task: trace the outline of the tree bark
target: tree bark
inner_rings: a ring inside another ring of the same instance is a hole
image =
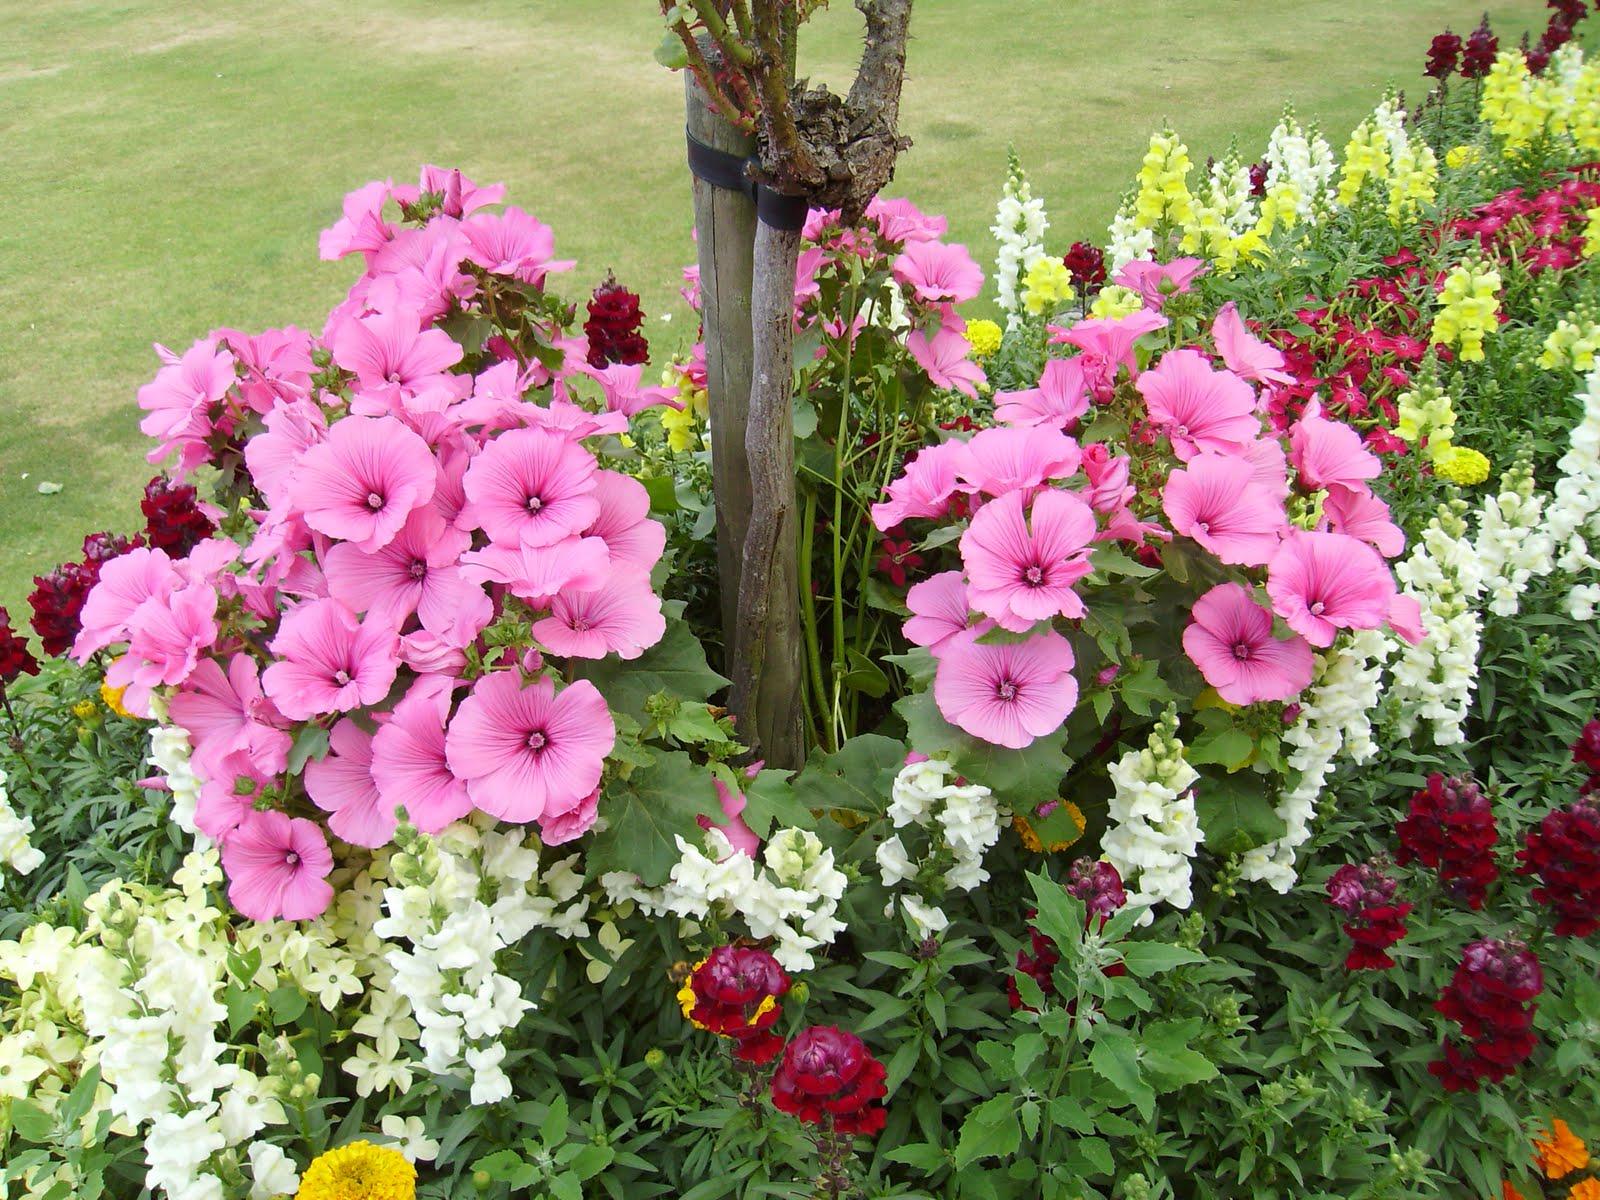
[[[802,712],[802,638],[798,585],[798,545],[792,405],[793,379],[793,287],[801,233],[777,230],[763,223],[757,226],[754,249],[753,324],[753,371],[745,448],[750,466],[751,508],[740,583],[733,674],[733,710],[754,724],[741,730],[744,740],[771,766],[798,770],[805,760]]]
[[[734,674],[742,558],[751,507],[750,467],[745,446],[752,374],[752,329],[751,298],[756,211],[751,197],[692,178],[695,229],[697,233],[711,439],[722,627],[730,674]],[[756,142],[719,114],[692,72],[685,72],[687,128],[699,141],[743,158],[752,154]]]

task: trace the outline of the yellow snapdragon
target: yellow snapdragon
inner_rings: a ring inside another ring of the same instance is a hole
[[[1499,272],[1479,261],[1469,260],[1452,269],[1438,298],[1439,310],[1435,315],[1431,339],[1432,344],[1458,346],[1461,362],[1483,361],[1484,356],[1483,343],[1486,335],[1498,325],[1500,278]]]
[[[1123,317],[1138,311],[1143,307],[1143,298],[1140,293],[1132,289],[1118,285],[1110,285],[1101,289],[1090,307],[1089,314],[1093,318],[1112,319]]]
[[[1600,205],[1588,210],[1586,214],[1586,225],[1582,235],[1583,239],[1582,254],[1583,258],[1592,258],[1600,255]]]
[[[1445,160],[1446,166],[1452,170],[1460,170],[1466,167],[1475,165],[1481,162],[1483,157],[1482,152],[1476,145],[1462,144],[1452,148],[1446,153]]]
[[[1060,305],[1070,302],[1074,294],[1071,276],[1061,259],[1046,256],[1036,261],[1026,272],[1023,282],[1023,304],[1027,312],[1032,315],[1058,311]]]
[[[1438,175],[1438,166],[1435,153],[1427,144],[1419,140],[1408,144],[1395,155],[1389,193],[1388,214],[1391,222],[1398,227],[1402,221],[1416,213],[1423,204],[1429,203],[1435,198]]]
[[[1600,322],[1581,319],[1581,314],[1573,313],[1580,321],[1562,319],[1547,337],[1537,365],[1546,370],[1570,369],[1579,373],[1587,373],[1595,367],[1600,349]]]
[[[1345,148],[1345,159],[1337,194],[1338,204],[1347,207],[1355,201],[1368,181],[1382,182],[1388,179],[1390,160],[1387,140],[1373,118],[1367,118],[1357,126]]]
[[[662,408],[659,419],[670,449],[679,453],[697,448],[702,441],[698,428],[708,417],[708,398],[706,389],[697,386],[681,364],[672,364],[663,369],[661,377],[662,386],[677,387],[681,409]]]
[[[1584,61],[1582,50],[1571,43],[1555,52],[1545,70],[1537,76],[1529,69],[1523,52],[1514,48],[1500,53],[1483,83],[1479,114],[1500,142],[1505,158],[1522,157],[1528,149],[1550,138],[1569,138],[1583,155],[1600,154],[1600,68]]]
[[[1133,205],[1135,222],[1142,228],[1155,228],[1165,221],[1180,228],[1188,227],[1194,220],[1193,198],[1187,184],[1187,177],[1193,166],[1186,147],[1169,127],[1153,135],[1137,176],[1138,192]]]
[[[1394,432],[1402,440],[1414,443],[1426,438],[1431,446],[1448,445],[1453,435],[1456,418],[1450,396],[1428,377],[1424,376],[1411,389],[1398,396],[1398,419]]]

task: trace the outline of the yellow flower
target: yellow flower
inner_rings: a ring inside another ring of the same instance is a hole
[[[415,1200],[416,1171],[399,1150],[386,1146],[376,1146],[363,1140],[325,1152],[313,1161],[303,1176],[296,1200]]]
[[[1035,262],[1028,270],[1023,281],[1024,287],[1023,296],[1024,306],[1030,314],[1037,315],[1048,310],[1053,312],[1058,304],[1070,300],[1073,294],[1071,277],[1063,262],[1057,258],[1045,257]]]
[[[1590,1157],[1585,1143],[1574,1134],[1564,1120],[1557,1118],[1552,1121],[1549,1134],[1543,1138],[1535,1138],[1533,1143],[1537,1154],[1537,1163],[1548,1179],[1557,1180],[1588,1165]]]
[[[100,696],[103,703],[113,712],[120,716],[130,718],[134,716],[123,704],[123,697],[126,691],[125,687],[113,687],[106,683],[102,683],[100,690]]]
[[[685,1019],[690,1021],[698,1028],[707,1028],[698,1022],[693,1020],[692,1013],[698,1001],[692,985],[693,974],[708,960],[703,958],[691,967],[685,977],[682,985],[676,994],[676,998]]]
[[[1434,457],[1434,467],[1437,475],[1449,482],[1461,486],[1472,486],[1483,482],[1489,477],[1491,464],[1489,459],[1479,451],[1469,448],[1452,446]]]
[[[997,323],[984,319],[967,322],[966,335],[974,358],[981,359],[988,358],[1000,349],[1002,341],[1002,329]]]
[[[1485,335],[1498,327],[1500,274],[1482,262],[1468,260],[1451,269],[1438,299],[1439,309],[1434,318],[1431,339],[1433,344],[1459,345],[1459,359],[1464,362],[1481,361],[1485,358],[1483,346]]]
[[[1586,215],[1587,221],[1583,236],[1582,256],[1586,258],[1592,258],[1600,255],[1600,205],[1587,211]]]
[[[81,721],[85,721],[95,716],[99,708],[92,699],[85,698],[72,705],[71,710],[72,714]]]
[[[1113,319],[1123,317],[1140,310],[1143,306],[1143,299],[1140,293],[1120,285],[1110,285],[1101,289],[1090,307],[1091,317]]]
[[[1482,151],[1476,146],[1463,144],[1452,148],[1447,153],[1445,159],[1447,167],[1453,170],[1459,170],[1467,166],[1476,164],[1482,160]]]

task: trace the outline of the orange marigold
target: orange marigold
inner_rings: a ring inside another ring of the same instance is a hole
[[[1600,1180],[1590,1177],[1579,1182],[1571,1188],[1568,1195],[1570,1200],[1600,1200]]]
[[[1552,1120],[1550,1133],[1546,1138],[1534,1138],[1538,1164],[1548,1179],[1557,1180],[1588,1165],[1590,1157],[1586,1144],[1574,1134],[1564,1120],[1557,1118]],[[1580,1196],[1576,1200],[1600,1200],[1600,1185],[1596,1185],[1593,1196]]]
[[[1521,1193],[1508,1181],[1503,1181],[1502,1186],[1502,1196],[1501,1200],[1525,1200]]]

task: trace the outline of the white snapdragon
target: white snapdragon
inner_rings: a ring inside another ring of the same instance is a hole
[[[1102,856],[1115,867],[1129,890],[1128,905],[1145,909],[1140,923],[1152,920],[1151,906],[1160,901],[1185,909],[1192,903],[1191,862],[1203,837],[1195,810],[1193,786],[1200,776],[1184,758],[1182,742],[1178,739],[1176,713],[1170,708],[1162,715],[1145,748],[1129,751],[1108,769],[1115,789],[1109,803],[1109,829],[1102,842]]]
[[[1265,155],[1264,210],[1270,209],[1277,223],[1286,226],[1316,220],[1332,203],[1332,181],[1337,171],[1337,164],[1332,149],[1318,133],[1303,129],[1290,110],[1286,110],[1270,135]]]
[[[1304,692],[1296,722],[1285,731],[1286,762],[1295,782],[1281,791],[1274,811],[1286,826],[1283,836],[1246,852],[1241,861],[1241,878],[1264,883],[1284,894],[1297,879],[1297,849],[1309,839],[1318,804],[1328,778],[1341,755],[1357,763],[1368,761],[1377,753],[1369,715],[1378,700],[1387,640],[1381,632],[1368,630],[1351,634],[1319,656],[1312,685]]]
[[[1007,177],[991,231],[997,242],[996,277],[999,305],[1006,314],[1007,328],[1014,328],[1022,321],[1020,281],[1029,269],[1045,256],[1043,240],[1048,223],[1043,200],[1033,195],[1030,182],[1014,151],[1010,155]]]
[[[1155,245],[1155,229],[1139,223],[1133,211],[1130,199],[1114,216],[1108,231],[1108,242],[1106,250],[1109,272],[1115,274],[1132,261],[1153,257]]]
[[[0,769],[0,864],[22,875],[29,874],[44,862],[43,852],[31,845],[30,836],[35,828],[28,815],[16,813],[11,806],[5,786],[7,777]]]
[[[1584,413],[1578,425],[1571,431],[1569,448],[1557,464],[1561,474],[1556,484],[1554,497],[1547,512],[1547,531],[1558,555],[1557,564],[1560,570],[1576,578],[1568,594],[1568,610],[1576,620],[1591,618],[1600,600],[1600,588],[1585,577],[1600,567],[1594,550],[1600,547],[1600,368],[1587,374],[1585,390],[1580,394]]]
[[[1548,574],[1555,568],[1554,541],[1543,527],[1544,494],[1536,492],[1531,465],[1522,460],[1502,477],[1498,493],[1487,498],[1480,509],[1475,545],[1489,611],[1500,616],[1513,616],[1518,612],[1521,597],[1532,578]]]
[[[164,775],[172,797],[171,819],[192,838],[197,847],[208,845],[210,841],[198,828],[195,822],[196,808],[202,784],[191,765],[191,747],[187,731],[175,725],[156,724],[151,731],[148,761]],[[160,696],[152,696],[152,712],[159,712]]]
[[[935,890],[948,889],[971,891],[990,878],[982,863],[985,855],[998,841],[1001,830],[1000,811],[989,788],[960,780],[950,763],[936,758],[905,764],[894,779],[887,814],[897,829],[918,830],[926,840],[927,850],[914,859],[898,833],[879,844],[876,856],[882,882],[889,889],[937,873]],[[893,915],[897,901],[924,937],[942,931],[949,923],[942,910],[912,889],[900,889],[885,911],[885,916]]]
[[[1408,738],[1422,721],[1428,723],[1435,744],[1442,747],[1462,743],[1464,724],[1475,688],[1482,622],[1477,603],[1484,587],[1484,566],[1464,520],[1465,502],[1458,500],[1442,505],[1404,561],[1394,568],[1404,594],[1417,602],[1422,614],[1423,638],[1415,644],[1400,643],[1389,694],[1397,708],[1397,733]]]

